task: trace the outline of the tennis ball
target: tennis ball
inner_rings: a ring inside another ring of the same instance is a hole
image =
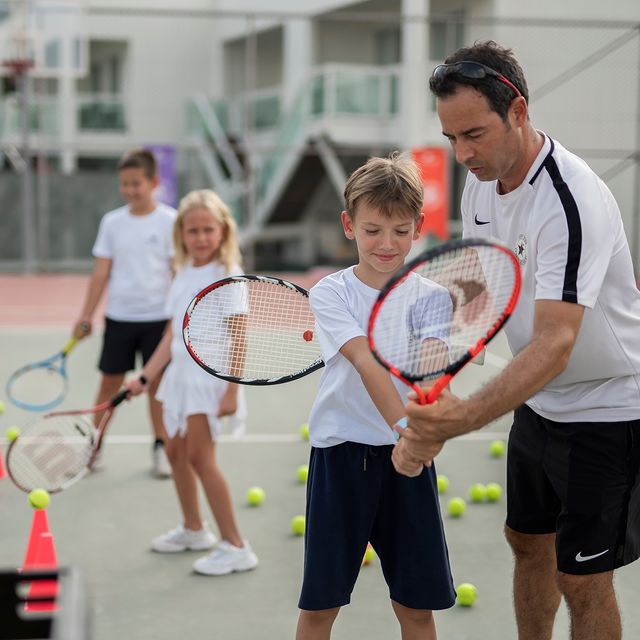
[[[307,482],[309,469],[308,471],[308,465],[304,464],[305,465],[300,465],[297,469],[297,478],[299,482],[299,483],[304,484]]]
[[[20,435],[20,428],[16,426],[10,426],[6,431],[6,437],[9,442],[12,442],[17,439]]]
[[[292,518],[291,523],[291,529],[294,534],[298,536],[304,535],[306,526],[306,521],[305,516],[301,515],[297,515]]]
[[[5,405],[3,401],[0,401],[0,416],[5,410]]]
[[[362,561],[362,565],[367,565],[371,563],[375,559],[376,555],[375,551],[371,544],[372,543],[368,543]]]
[[[265,491],[261,487],[253,486],[255,487],[250,487],[247,491],[246,497],[247,503],[251,506],[257,506],[261,505],[264,501],[266,497]]]
[[[491,457],[499,458],[503,456],[505,452],[506,448],[505,442],[501,440],[495,440],[490,443],[489,449]]]
[[[302,439],[308,441],[309,437],[309,428],[308,423],[303,423],[299,428],[299,432]]]
[[[502,488],[500,484],[496,483],[489,483],[486,487],[486,492],[487,500],[491,502],[497,502],[500,498],[502,494]]]
[[[487,497],[487,487],[480,483],[475,483],[469,487],[469,497],[471,501],[476,503],[485,501]]]
[[[449,478],[445,475],[437,474],[437,485],[438,493],[441,494],[446,493],[449,487]]]
[[[462,606],[472,606],[476,600],[477,594],[477,588],[473,584],[469,583],[461,583],[456,589],[456,603]]]
[[[312,340],[313,338],[313,332],[310,330],[305,330],[303,334],[303,339],[308,342]]]
[[[45,509],[48,505],[50,501],[50,495],[46,490],[39,488],[32,490],[29,494],[28,498],[31,505],[34,509]]]
[[[450,499],[448,505],[448,510],[449,514],[453,517],[460,517],[464,512],[466,508],[466,503],[461,497],[455,497]]]

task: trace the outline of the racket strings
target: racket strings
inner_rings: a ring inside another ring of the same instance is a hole
[[[473,248],[461,247],[419,265],[389,293],[380,306],[372,332],[376,352],[387,362],[399,370],[406,378],[419,379],[439,375],[452,363],[460,360],[482,339],[488,337],[500,326],[513,295],[517,276],[514,264],[508,254],[493,247],[481,245]]]
[[[43,488],[51,492],[58,491],[78,477],[85,470],[91,456],[96,437],[96,431],[90,419],[86,415],[74,416],[63,415],[46,417],[24,429],[8,451],[7,460],[7,467],[15,483],[27,492],[35,488]]]
[[[299,373],[309,368],[320,359],[320,349],[314,334],[314,319],[307,297],[296,290],[276,282],[260,280],[229,283],[212,290],[199,301],[191,313],[188,324],[188,341],[195,354],[206,366],[223,375],[250,380],[274,379]]]

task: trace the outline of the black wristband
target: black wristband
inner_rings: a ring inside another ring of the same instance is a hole
[[[148,384],[148,380],[145,376],[141,374],[138,379],[139,379],[139,382],[144,386],[146,386]]]

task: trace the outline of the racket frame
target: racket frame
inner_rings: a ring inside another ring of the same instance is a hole
[[[183,338],[186,349],[194,361],[209,374],[232,383],[259,386],[266,386],[286,383],[308,375],[324,366],[324,362],[319,358],[308,367],[296,373],[274,378],[246,379],[221,373],[209,366],[200,359],[191,346],[189,338],[189,320],[192,313],[202,299],[214,290],[223,286],[239,282],[266,282],[273,285],[283,286],[295,291],[308,299],[308,291],[296,284],[283,279],[271,276],[253,275],[241,275],[224,278],[208,285],[195,296],[188,306],[183,319]]]
[[[510,318],[518,300],[522,284],[522,276],[519,262],[514,253],[504,243],[492,238],[464,238],[451,241],[427,250],[408,262],[382,287],[372,309],[368,323],[367,336],[369,347],[376,360],[393,375],[412,388],[415,393],[419,404],[432,404],[455,375],[486,347]],[[441,370],[422,376],[407,375],[385,359],[377,350],[373,336],[376,319],[382,305],[388,296],[418,267],[435,259],[444,254],[457,250],[467,248],[472,249],[480,246],[492,247],[505,253],[514,266],[514,287],[505,309],[496,321],[480,339],[459,358]],[[438,374],[439,376],[426,394],[416,383]]]
[[[30,411],[47,411],[55,407],[62,402],[66,395],[68,390],[68,378],[66,370],[66,360],[68,355],[77,344],[77,338],[71,337],[60,351],[45,359],[22,366],[11,374],[6,383],[5,388],[6,395],[13,404],[22,409]],[[56,397],[49,401],[42,403],[28,403],[14,397],[12,393],[13,383],[24,374],[37,369],[48,369],[55,372],[61,376],[63,381],[63,386],[62,390]],[[61,363],[57,366],[53,366],[59,361]]]
[[[12,454],[14,447],[19,447],[20,435],[10,443],[6,453],[6,468],[9,476],[16,487],[28,493],[35,488],[45,488],[50,494],[58,493],[65,490],[83,478],[91,469],[101,445],[106,429],[116,407],[129,396],[128,389],[123,389],[110,399],[89,409],[62,411],[48,413],[41,418],[38,427],[46,428],[46,419],[55,417],[74,416],[78,415],[89,416],[103,411],[105,412],[95,430],[96,434],[87,463],[81,470],[58,487],[25,487],[18,480],[12,470]],[[29,438],[37,437],[30,433]]]

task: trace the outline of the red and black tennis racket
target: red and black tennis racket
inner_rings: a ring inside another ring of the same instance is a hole
[[[314,331],[315,321],[306,290],[288,281],[268,276],[245,275],[226,278],[211,284],[196,295],[187,309],[183,323],[183,337],[187,350],[196,363],[212,375],[235,383],[255,385],[270,385],[288,382],[309,374],[324,366],[318,341]]]
[[[90,409],[56,412],[45,415],[37,421],[20,430],[20,434],[8,447],[6,457],[6,465],[8,473],[15,485],[27,493],[36,488],[46,489],[50,493],[57,493],[76,483],[89,472],[99,449],[107,427],[115,409],[128,395],[126,388],[109,400]],[[93,415],[104,412],[97,427],[93,423]]]
[[[378,362],[415,391],[420,404],[432,403],[460,370],[483,350],[508,320],[516,305],[521,287],[521,274],[519,262],[511,250],[496,240],[468,238],[449,242],[425,252],[406,264],[381,290],[372,310],[368,326],[368,339],[370,348]],[[418,384],[426,380],[435,380],[426,395]]]

